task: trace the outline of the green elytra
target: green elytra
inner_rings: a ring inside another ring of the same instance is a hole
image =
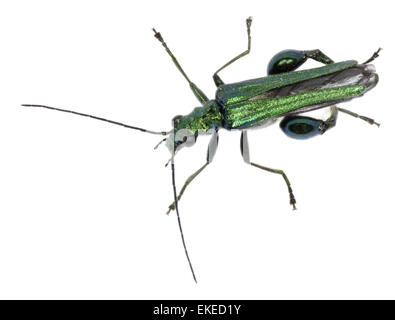
[[[357,62],[352,60],[331,64],[317,68],[284,74],[271,75],[263,78],[255,79],[227,85],[221,85],[217,90],[215,100],[207,101],[204,106],[195,108],[190,114],[176,119],[174,125],[175,131],[183,129],[188,129],[194,133],[209,131],[210,129],[223,128],[230,130],[254,127],[259,125],[266,120],[281,116],[289,112],[297,110],[303,107],[314,105],[321,103],[343,99],[351,98],[362,95],[368,88],[362,85],[349,85],[338,88],[333,88],[317,90],[311,90],[306,92],[275,98],[257,98],[272,90],[316,78],[329,75],[356,66]]]
[[[88,117],[148,133],[169,136],[164,139],[172,155],[171,159],[174,201],[169,207],[168,213],[172,210],[176,210],[183,245],[193,277],[196,279],[185,243],[178,210],[178,203],[186,188],[213,160],[218,144],[218,130],[222,128],[229,130],[241,130],[240,148],[243,159],[247,164],[282,176],[287,186],[290,202],[294,209],[296,202],[290,182],[283,170],[266,167],[250,161],[247,129],[269,125],[282,118],[280,126],[286,135],[298,139],[306,139],[323,133],[336,125],[337,117],[339,111],[379,126],[374,120],[337,106],[337,104],[359,97],[374,87],[379,80],[372,65],[368,64],[378,57],[379,49],[366,61],[360,64],[353,60],[336,63],[318,49],[302,51],[294,50],[284,50],[275,55],[268,64],[268,76],[230,84],[224,84],[218,73],[242,57],[250,53],[251,45],[250,30],[252,19],[248,17],[247,22],[248,48],[225,64],[214,73],[213,78],[218,89],[214,100],[209,100],[205,94],[190,80],[165,42],[161,34],[154,29],[155,36],[162,44],[177,68],[188,82],[191,89],[201,105],[185,116],[177,116],[173,118],[173,131],[153,131],[83,113],[41,105],[22,105],[28,107],[41,107]],[[175,183],[174,154],[184,146],[192,146],[200,134],[211,134],[205,163],[186,180],[179,194],[177,194]],[[324,120],[311,118],[300,114],[324,107],[330,108],[330,116]],[[308,59],[312,59],[324,64],[324,66],[300,71],[294,71]]]

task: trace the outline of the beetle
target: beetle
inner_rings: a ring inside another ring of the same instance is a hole
[[[339,104],[361,96],[378,84],[378,76],[371,62],[379,56],[380,48],[366,61],[360,64],[353,59],[336,63],[320,50],[284,50],[273,56],[268,65],[267,71],[268,75],[264,77],[230,84],[225,84],[218,74],[231,64],[250,53],[251,47],[251,28],[252,18],[248,17],[246,21],[248,41],[247,49],[226,63],[214,73],[213,79],[217,88],[215,99],[209,100],[202,90],[191,81],[166,43],[160,33],[153,29],[154,35],[164,47],[176,67],[187,81],[193,93],[201,105],[193,109],[191,113],[174,117],[172,121],[172,131],[154,131],[91,115],[69,110],[34,104],[24,104],[25,107],[40,107],[84,116],[152,134],[167,136],[156,147],[165,142],[171,154],[172,181],[174,200],[167,211],[176,210],[179,228],[185,253],[195,282],[196,278],[186,246],[178,208],[178,203],[188,185],[213,161],[218,145],[218,129],[241,130],[240,147],[244,162],[260,169],[281,175],[287,186],[290,203],[295,210],[296,200],[289,179],[283,170],[271,168],[254,163],[250,159],[247,131],[252,128],[265,127],[274,123],[281,118],[280,127],[287,136],[297,139],[306,139],[321,135],[336,125],[338,112],[342,112],[375,125],[380,126],[374,120],[337,106]],[[199,135],[211,135],[205,163],[187,179],[178,194],[176,190],[174,156],[182,148],[194,145]],[[302,113],[328,107],[331,113],[325,120],[308,117]],[[325,65],[320,67],[297,71],[309,58]]]

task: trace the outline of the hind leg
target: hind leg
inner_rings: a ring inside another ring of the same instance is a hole
[[[381,125],[378,123],[374,121],[376,120],[367,117],[365,116],[360,115],[349,110],[337,107],[337,110],[341,112],[345,113],[356,118],[358,118],[367,122],[372,125],[374,124],[379,127]]]
[[[247,131],[243,130],[241,134],[241,139],[240,143],[241,151],[243,159],[246,163],[263,170],[273,173],[281,175],[286,183],[289,194],[290,199],[290,203],[293,207],[294,211],[296,209],[296,205],[295,207],[296,202],[290,182],[287,176],[284,172],[283,170],[275,169],[259,165],[250,161],[249,150],[248,140],[247,135]]]
[[[289,72],[294,71],[307,61],[307,59],[312,59],[316,61],[320,62],[324,64],[331,64],[335,62],[327,56],[319,49],[306,51],[292,50],[288,49],[280,52],[273,56],[268,65],[267,73],[270,75],[275,74]]]

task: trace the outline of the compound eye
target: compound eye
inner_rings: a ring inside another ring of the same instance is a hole
[[[280,127],[285,134],[290,137],[296,139],[307,139],[322,133],[326,130],[324,130],[325,125],[324,121],[308,117],[294,116],[288,116],[283,119],[280,123]]]
[[[185,145],[185,146],[189,147],[195,144],[197,139],[197,134],[194,134],[192,131],[190,134],[186,135],[183,137]]]
[[[306,55],[302,51],[292,50],[285,50],[280,52],[273,56],[268,65],[267,73],[270,75],[275,74],[290,72],[296,69],[304,63],[307,59]]]
[[[191,146],[196,143],[197,135],[192,130],[186,129],[181,129],[177,131],[175,137],[176,145],[179,146],[187,146],[187,147]]]

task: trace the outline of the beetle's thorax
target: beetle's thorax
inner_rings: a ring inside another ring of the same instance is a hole
[[[199,135],[212,134],[214,131],[223,126],[223,117],[220,111],[220,108],[215,100],[210,100],[203,106],[194,108],[190,114],[183,116],[178,116],[173,119],[173,129],[169,136],[166,140],[166,144],[170,152],[173,154],[180,149],[185,146],[189,147],[193,145]]]
[[[222,126],[223,117],[220,112],[218,104],[215,100],[210,100],[203,106],[194,108],[190,114],[177,118],[174,122],[174,132],[176,133],[180,130],[189,130],[196,134],[207,134],[211,130]]]

